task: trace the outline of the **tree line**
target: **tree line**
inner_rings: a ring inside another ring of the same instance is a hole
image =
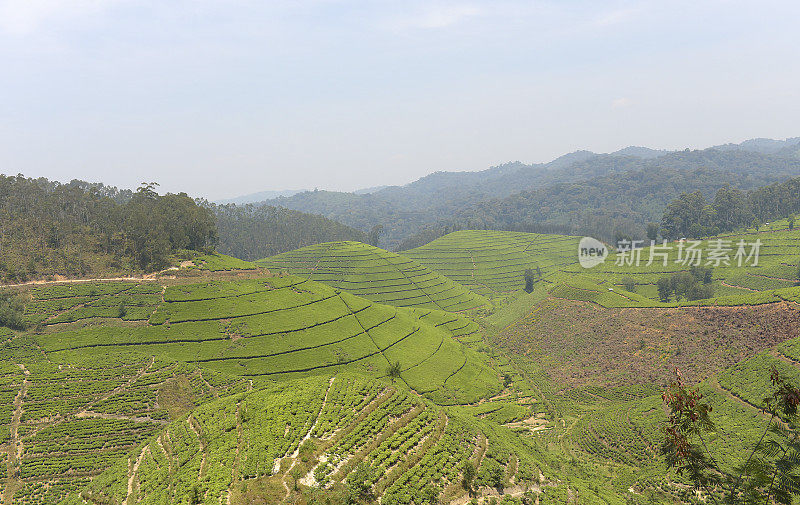
[[[726,185],[719,189],[711,202],[707,200],[701,191],[683,193],[667,205],[661,220],[660,233],[666,239],[671,240],[681,238],[702,238],[739,229],[751,227],[757,230],[762,224],[771,220],[790,217],[800,211],[800,177],[748,191],[743,191]],[[794,223],[792,218],[790,225],[793,229]]]
[[[180,249],[211,250],[217,243],[216,223],[213,214],[184,193],[158,195],[155,183],[144,184],[135,191],[121,190],[108,186],[76,180],[66,184],[44,179],[0,175],[0,276],[7,282],[17,282],[58,275],[77,277],[115,272],[150,271],[161,269],[169,264],[169,256]]]
[[[324,242],[346,240],[366,242],[376,246],[381,229],[376,227],[368,234],[324,217],[278,207],[251,204],[243,205],[216,205],[203,201],[203,206],[209,209],[215,215],[219,237],[218,252],[247,260],[256,260],[298,248]]]

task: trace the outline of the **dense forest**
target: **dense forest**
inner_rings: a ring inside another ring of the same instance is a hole
[[[17,282],[58,275],[80,277],[118,272],[149,271],[167,267],[170,254],[182,249],[202,250],[215,247],[217,238],[214,217],[210,211],[197,205],[193,199],[183,193],[158,195],[153,184],[145,184],[136,191],[121,191],[111,187],[79,181],[62,184],[42,178],[34,179],[17,176],[0,176],[0,276],[7,282]]]
[[[238,205],[230,204],[217,206],[208,204],[216,216],[219,236],[218,251],[241,259],[254,260],[263,258],[298,248],[323,242],[346,240],[365,242],[370,240],[368,234],[323,217],[271,206]]]
[[[661,234],[668,239],[705,237],[742,228],[752,227],[757,229],[764,223],[770,220],[789,217],[800,211],[800,177],[745,192],[726,186],[718,190],[713,200],[707,201],[703,193],[699,191],[682,194],[668,205],[661,220]]]
[[[679,169],[656,167],[644,170],[616,173],[576,183],[559,184],[533,191],[519,193],[506,198],[479,203],[461,211],[452,219],[430,227],[402,242],[400,250],[416,247],[456,229],[488,229],[514,231],[531,231],[593,236],[610,241],[619,235],[645,238],[648,223],[659,221],[667,205],[681,194],[697,191],[710,197],[723,187],[751,189],[775,182],[777,176],[767,173],[743,175],[734,172],[703,168],[688,171]]]
[[[135,191],[119,189],[106,185],[75,180],[65,184],[41,178],[34,179],[17,176],[0,176],[0,246],[3,252],[0,262],[0,278],[7,283],[59,276],[80,277],[160,270],[170,265],[170,256],[181,250],[209,251],[214,249],[244,259],[258,259],[304,246],[328,241],[345,240],[376,242],[378,229],[365,233],[320,216],[274,207],[230,204],[219,206],[191,198],[186,193],[158,195],[156,183],[144,184]]]
[[[548,163],[529,165],[517,162],[509,163],[478,172],[436,172],[402,187],[389,187],[373,193],[363,194],[323,191],[311,191],[267,201],[263,203],[321,215],[366,232],[376,225],[385,227],[380,247],[401,249],[420,242],[419,236],[400,245],[404,240],[420,232],[428,236],[444,226],[460,228],[467,219],[494,229],[515,229],[535,223],[565,225],[577,230],[586,223],[586,217],[560,215],[569,210],[557,202],[552,202],[555,208],[553,213],[533,220],[528,216],[514,215],[505,216],[489,207],[496,205],[505,208],[526,199],[519,191],[536,192],[555,187],[564,188],[572,186],[579,194],[583,192],[581,183],[619,174],[684,172],[684,177],[696,170],[726,172],[730,174],[724,183],[708,189],[712,193],[726,183],[745,190],[800,175],[800,159],[796,155],[797,144],[780,143],[781,150],[757,142],[746,150],[738,146],[722,146],[703,150],[666,152],[635,148],[629,148],[613,154],[599,155],[584,150],[569,154]],[[666,190],[668,194],[662,197],[657,194],[645,219],[657,221],[667,203],[683,191],[692,190],[683,181],[677,190],[655,187],[656,191]],[[619,225],[633,233],[641,231],[644,225],[639,212],[631,213],[624,202],[621,208],[610,217],[620,219]],[[619,205],[617,196],[633,199],[650,198],[647,193],[633,191],[596,200],[600,208]],[[602,224],[603,232],[611,236],[605,229],[614,226]],[[641,184],[635,180],[630,183],[641,189]],[[595,213],[599,208],[591,207],[588,212]],[[545,192],[540,194],[546,198],[552,193]],[[643,207],[635,202],[632,207]]]

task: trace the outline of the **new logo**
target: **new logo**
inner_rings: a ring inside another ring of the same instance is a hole
[[[578,249],[579,263],[584,268],[591,268],[603,263],[608,255],[608,249],[606,245],[597,239],[590,237],[584,237],[579,241]]]

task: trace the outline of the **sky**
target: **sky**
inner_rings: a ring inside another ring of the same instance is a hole
[[[169,0],[0,0],[0,172],[67,181],[75,178],[135,189],[143,181],[158,181],[161,192],[184,192],[213,200],[267,190],[315,188],[346,191],[378,185],[407,183],[434,171],[480,170],[509,161],[544,162],[581,148],[606,153],[631,145],[670,149],[699,148],[756,137],[782,138],[800,136],[800,2],[715,0],[609,1],[590,0],[530,1]]]

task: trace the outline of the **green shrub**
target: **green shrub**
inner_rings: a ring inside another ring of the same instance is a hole
[[[671,282],[669,276],[664,276],[658,279],[657,286],[659,298],[662,302],[669,302],[672,292]]]
[[[399,378],[400,378],[402,369],[399,360],[390,364],[387,368],[387,376],[391,378],[392,382]]]
[[[634,292],[636,284],[634,280],[630,277],[626,277],[622,279],[622,284],[625,289],[630,292]]]
[[[14,293],[10,291],[0,292],[0,326],[4,326],[12,329],[21,330],[25,329],[27,325],[24,319],[25,304],[23,295]]]

